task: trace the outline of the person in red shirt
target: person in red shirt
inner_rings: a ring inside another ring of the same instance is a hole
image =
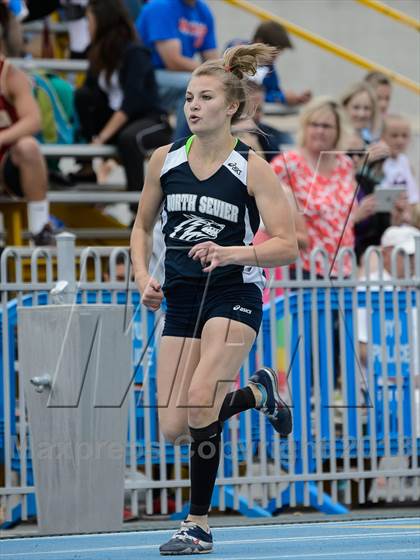
[[[301,254],[304,271],[309,275],[310,265],[310,253],[315,248],[322,248],[328,258],[328,268],[318,259],[316,265],[316,273],[323,277],[337,274],[336,257],[340,248],[354,248],[354,224],[374,213],[374,205],[371,199],[364,200],[357,206],[355,199],[356,185],[352,163],[349,157],[342,152],[342,143],[344,128],[344,118],[338,103],[329,97],[315,98],[302,112],[298,135],[298,148],[279,155],[270,163],[282,183],[290,187],[304,216],[309,238],[309,245]],[[348,275],[351,271],[350,257],[346,256],[343,262],[344,274]]]
[[[0,41],[0,191],[4,190],[12,196],[25,198],[27,203],[28,227],[35,245],[51,245],[55,241],[49,221],[49,207],[46,194],[48,186],[47,177],[47,167],[37,142],[33,136],[40,128],[41,120],[39,109],[32,94],[32,88],[28,77],[20,70],[11,65],[2,53],[2,47]]]

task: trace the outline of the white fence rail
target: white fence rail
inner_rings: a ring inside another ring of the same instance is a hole
[[[417,329],[420,324],[420,245],[418,241],[414,276],[410,273],[408,256],[404,254],[406,274],[401,278],[384,276],[381,255],[376,249],[368,249],[364,274],[370,280],[360,280],[355,265],[350,277],[321,279],[313,272],[305,273],[298,264],[293,280],[287,268],[282,271],[282,279],[270,282],[262,326],[257,341],[239,375],[242,385],[254,369],[264,363],[277,369],[285,397],[293,407],[294,429],[288,438],[280,438],[258,412],[250,410],[225,424],[219,474],[212,506],[224,510],[228,507],[247,515],[268,516],[285,505],[313,506],[327,513],[347,511],[345,505],[386,500],[418,500],[420,496],[419,364],[420,352]],[[19,306],[51,304],[63,299],[69,302],[134,304],[136,309],[133,326],[133,382],[129,391],[128,440],[120,445],[126,459],[126,490],[132,513],[175,512],[181,515],[188,496],[188,447],[168,445],[159,431],[156,403],[156,325],[162,325],[162,313],[155,316],[140,306],[136,286],[129,276],[129,257],[126,248],[97,248],[75,249],[64,236],[58,243],[58,249],[6,248],[1,257],[1,306],[0,461],[4,467],[4,484],[0,492],[7,519],[25,519],[36,511],[28,424],[19,361],[24,348],[16,348],[16,311]],[[126,282],[116,281],[117,260],[122,253],[125,259]],[[359,340],[363,329],[368,334],[362,354]],[[379,280],[370,275],[373,260],[379,271]],[[394,250],[393,271],[400,255]],[[317,252],[312,260],[327,257]],[[338,255],[338,269],[345,255]]]

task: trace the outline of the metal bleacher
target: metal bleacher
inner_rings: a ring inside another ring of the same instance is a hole
[[[110,216],[106,216],[97,209],[97,205],[104,205],[120,203],[134,204],[138,203],[139,193],[135,191],[126,191],[123,184],[114,185],[82,184],[65,190],[48,190],[47,197],[51,205],[51,213],[64,222],[66,230],[76,234],[81,243],[96,241],[102,244],[112,244],[118,240],[118,244],[127,243],[129,236],[129,229]],[[5,240],[7,245],[19,246],[23,245],[28,236],[25,226],[25,200],[0,195],[0,207],[4,217],[6,235]],[[46,158],[58,158],[62,157],[84,159],[91,159],[96,157],[109,158],[116,156],[116,148],[112,146],[80,145],[41,145],[41,150]]]
[[[118,240],[118,245],[128,243],[129,230],[115,219],[104,215],[97,206],[120,203],[137,204],[140,194],[136,191],[127,191],[124,182],[116,184],[79,184],[66,189],[53,190],[55,185],[51,185],[47,196],[51,204],[51,213],[64,223],[66,230],[76,234],[79,244],[104,244],[111,245]],[[3,236],[7,245],[19,246],[24,245],[29,236],[25,228],[26,220],[25,204],[23,200],[0,195],[0,207],[4,217],[5,235]],[[117,150],[115,146],[108,145],[78,144],[69,145],[61,144],[45,144],[40,146],[43,154],[48,159],[70,158],[85,159],[101,158],[105,159],[117,157]],[[44,71],[62,73],[85,73],[89,63],[85,60],[72,60],[60,58],[9,58],[12,64],[27,72]],[[264,112],[270,118],[282,118],[296,115],[296,109],[270,103],[265,105]],[[52,32],[66,32],[66,26],[52,21],[49,27]],[[31,24],[30,31],[42,31],[43,26]]]
[[[49,190],[47,196],[51,206],[51,213],[64,223],[66,230],[76,234],[82,244],[97,242],[101,244],[128,243],[129,230],[116,220],[101,213],[96,206],[119,203],[136,204],[139,198],[139,193],[125,190],[125,185],[122,183],[113,185],[82,184],[63,190]],[[0,195],[0,207],[4,217],[5,239],[7,245],[21,246],[29,236],[25,228],[26,218],[25,201]],[[116,146],[107,145],[79,144],[68,145],[60,144],[41,145],[41,150],[46,159],[61,158],[91,159],[96,158],[112,158],[117,156]],[[28,72],[41,70],[54,72],[75,73],[85,72],[88,64],[86,60],[18,58],[10,58],[10,63]],[[66,31],[60,28],[56,31]]]

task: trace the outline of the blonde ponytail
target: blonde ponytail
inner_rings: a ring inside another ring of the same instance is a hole
[[[257,67],[272,64],[274,58],[278,52],[276,48],[260,43],[256,43],[249,45],[240,45],[229,48],[223,54],[223,64],[226,70],[231,72],[240,79],[248,78],[254,76],[257,71]]]
[[[277,49],[261,43],[254,44],[233,46],[225,51],[221,59],[207,61],[201,65],[193,72],[192,77],[207,76],[215,76],[219,78],[225,87],[227,103],[239,102],[239,108],[233,116],[231,121],[233,125],[242,119],[246,119],[253,116],[254,107],[250,106],[249,93],[247,83],[250,77],[256,74],[258,66],[271,65],[277,53]]]

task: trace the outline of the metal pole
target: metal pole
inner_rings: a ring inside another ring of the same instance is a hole
[[[420,368],[420,338],[419,334],[420,318],[420,235],[415,236],[415,257],[414,284],[416,292],[415,302],[416,308],[416,320],[417,330],[416,337],[417,343],[416,348],[413,347],[414,352],[417,352],[417,360],[412,359],[411,364],[417,363],[417,368]],[[411,412],[413,416],[411,424],[412,436],[411,440],[412,452],[412,463],[411,468],[414,470],[418,469],[419,465],[419,460],[416,448],[417,438],[418,435],[417,431],[419,423],[419,416],[420,412],[417,409],[417,400],[415,397],[415,381],[416,377],[419,373],[419,371],[414,371],[411,380]],[[414,501],[419,499],[420,491],[418,477],[413,478],[414,484],[413,495]],[[409,319],[413,320],[412,324],[414,330],[413,317]]]
[[[396,9],[386,5],[384,3],[377,0],[355,0],[363,5],[396,20],[417,30],[420,31],[420,22],[416,19]]]
[[[51,295],[57,297],[60,303],[71,304],[75,302],[76,285],[75,274],[75,234],[64,232],[56,236],[57,248],[57,255],[58,281],[56,286],[51,291]]]

